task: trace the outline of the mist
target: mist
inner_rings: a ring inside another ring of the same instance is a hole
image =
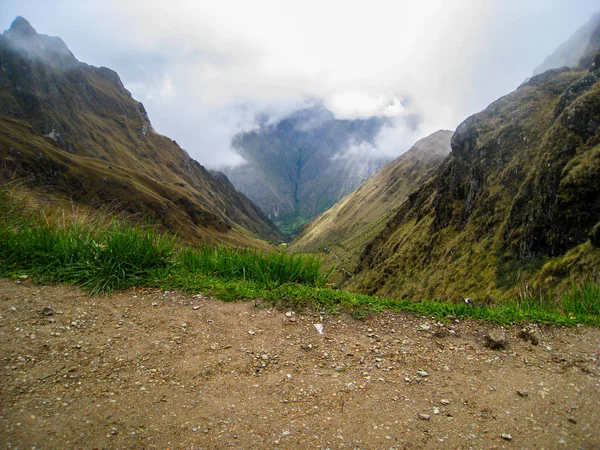
[[[517,87],[551,52],[599,9],[598,1],[545,0],[489,2],[474,0],[450,1],[435,0],[425,1],[319,2],[310,0],[300,3],[269,1],[190,1],[148,2],[139,0],[96,2],[5,0],[0,4],[0,25],[6,30],[17,15],[25,16],[39,33],[61,37],[78,60],[115,70],[136,99],[144,103],[155,130],[174,139],[203,165],[214,168],[245,162],[231,147],[231,138],[237,133],[251,130],[267,120],[273,122],[317,99],[339,119],[349,119],[385,116],[390,121],[371,146],[347,151],[373,151],[393,158],[408,149],[417,140],[439,129],[454,129],[461,121]]]

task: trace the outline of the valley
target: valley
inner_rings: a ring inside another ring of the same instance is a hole
[[[219,4],[171,5],[109,5],[111,34],[89,37],[103,15],[83,3],[66,14],[61,0],[50,14],[43,3],[36,5],[58,29],[83,36],[71,44],[78,53],[122,65],[118,71],[81,62],[61,38],[42,34],[20,15],[0,37],[0,352],[4,361],[0,371],[0,445],[4,448],[314,448],[319,449],[600,448],[600,13],[595,14],[539,65],[522,48],[539,48],[553,28],[523,7],[517,20],[501,21],[503,2],[455,10],[441,4],[422,17],[416,4],[409,14],[379,14],[376,20],[361,20],[374,8],[360,7],[360,26],[342,34],[351,3],[303,21],[304,8],[267,11],[260,5],[237,4],[233,14]],[[507,73],[496,58],[524,80],[518,65],[526,61],[530,78],[502,92]],[[318,17],[327,19],[327,39],[310,44],[320,31]],[[511,41],[526,20],[529,43]],[[177,141],[156,131],[153,123],[177,132]],[[400,38],[415,22],[416,33]],[[479,105],[490,91],[494,101]],[[401,27],[396,17],[410,18]]]

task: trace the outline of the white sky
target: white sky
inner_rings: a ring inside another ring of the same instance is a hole
[[[382,135],[380,151],[394,156],[408,149],[416,140],[440,128],[453,129],[468,116],[481,110],[497,98],[515,89],[553,50],[600,9],[600,0],[442,0],[396,1],[272,0],[168,1],[4,0],[0,1],[0,28],[7,29],[16,15],[23,15],[38,32],[62,37],[78,59],[96,66],[106,66],[116,70],[134,97],[144,103],[156,130],[176,140],[199,162],[211,168],[241,161],[229,147],[232,134],[255,127],[255,115],[264,111],[275,119],[316,99],[321,101],[341,119],[383,114],[392,118],[397,126]],[[417,129],[408,128],[404,119],[408,116],[419,118]]]

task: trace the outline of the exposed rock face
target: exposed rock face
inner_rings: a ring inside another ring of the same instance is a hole
[[[372,118],[364,120],[336,120],[332,113],[321,106],[316,106],[298,111],[272,125],[266,125],[255,131],[237,135],[232,142],[238,153],[247,160],[248,164],[239,167],[223,169],[234,185],[254,201],[285,231],[291,234],[297,233],[304,224],[332,206],[340,199],[354,190],[365,180],[390,160],[367,149],[386,122],[383,118]]]
[[[354,192],[346,197],[305,227],[290,245],[290,250],[301,252],[317,252],[322,251],[333,252],[340,260],[345,270],[352,271],[358,262],[359,257],[370,240],[385,227],[386,223],[396,210],[420,184],[429,178],[450,152],[450,140],[453,134],[451,131],[441,130],[419,141],[409,150],[385,166],[367,180]]]
[[[388,222],[385,228],[365,249],[353,283],[354,287],[372,293],[414,297],[453,298],[468,296],[474,298],[495,298],[526,281],[546,287],[572,273],[590,277],[598,267],[600,253],[588,241],[600,217],[600,100],[599,72],[585,70],[554,70],[534,77],[514,92],[493,103],[485,110],[465,120],[458,128],[451,141],[452,152],[432,177],[413,193]]]
[[[11,26],[0,38],[0,155],[3,177],[25,177],[32,188],[40,187],[53,196],[96,206],[110,204],[134,214],[146,214],[190,240],[223,241],[242,245],[251,243],[250,234],[277,242],[283,237],[265,215],[247,198],[235,191],[226,178],[213,176],[170,139],[153,132],[146,110],[124,87],[117,73],[107,68],[97,68],[77,61],[61,39],[38,34],[25,19],[18,17]]]

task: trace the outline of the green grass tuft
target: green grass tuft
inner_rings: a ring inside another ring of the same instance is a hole
[[[40,213],[26,215],[13,212],[0,216],[0,277],[16,277],[26,274],[41,282],[60,282],[80,285],[92,295],[133,286],[178,289],[191,293],[206,293],[226,301],[258,299],[276,306],[299,309],[309,307],[330,312],[346,311],[359,318],[386,310],[409,312],[445,320],[449,318],[470,318],[502,324],[530,322],[558,325],[583,324],[600,327],[600,285],[594,282],[574,286],[557,299],[525,293],[518,298],[508,299],[496,304],[469,305],[464,303],[421,301],[376,297],[328,288],[326,284],[330,272],[326,272],[318,258],[274,252],[266,255],[251,249],[235,249],[223,246],[179,247],[175,238],[159,233],[152,227],[140,227],[106,217],[84,215],[67,218],[61,215],[50,218]],[[6,211],[0,197],[0,211]]]

